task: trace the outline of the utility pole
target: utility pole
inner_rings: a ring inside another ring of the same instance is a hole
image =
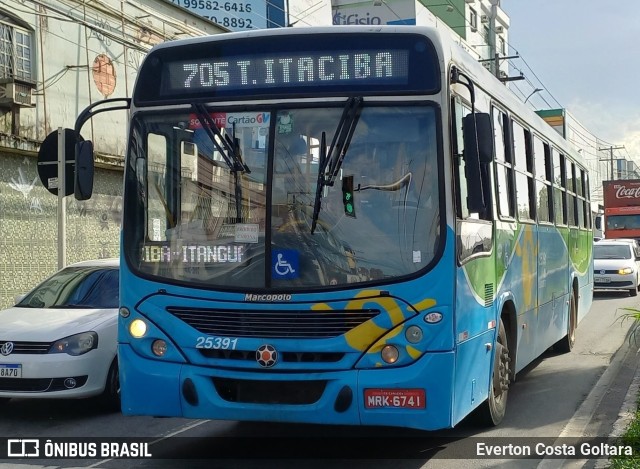
[[[615,179],[614,174],[614,164],[613,151],[615,150],[624,149],[624,146],[612,146],[608,147],[598,148],[598,151],[604,151],[609,150],[610,154],[609,160],[608,160],[610,164],[610,175],[609,180],[613,180]],[[608,161],[606,160],[598,160],[601,161]]]

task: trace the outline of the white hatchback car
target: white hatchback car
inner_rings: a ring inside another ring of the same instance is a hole
[[[117,322],[119,302],[119,262],[116,258],[75,263],[59,271],[36,287],[13,307],[0,311],[0,401],[5,402],[12,398],[81,398],[99,395],[102,402],[110,409],[119,409],[119,378],[117,358]]]
[[[594,289],[599,290],[621,289],[628,290],[631,296],[638,296],[640,262],[640,249],[634,240],[622,239],[618,240],[612,239],[607,239],[594,243]]]

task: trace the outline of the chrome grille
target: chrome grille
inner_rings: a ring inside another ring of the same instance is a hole
[[[380,311],[376,309],[344,310],[325,310],[321,311],[303,310],[258,311],[248,310],[220,310],[171,307],[167,308],[170,313],[202,333],[214,335],[236,337],[287,338],[328,338],[340,336],[378,315]]]
[[[47,354],[52,345],[52,342],[34,342],[20,341],[0,340],[0,347],[2,347],[5,343],[9,342],[13,342],[13,349],[11,354]]]

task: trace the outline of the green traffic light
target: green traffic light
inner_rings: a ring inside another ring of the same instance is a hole
[[[353,203],[354,196],[353,189],[353,176],[351,175],[343,178],[342,184],[343,200],[344,210],[346,215],[355,218],[355,207]]]

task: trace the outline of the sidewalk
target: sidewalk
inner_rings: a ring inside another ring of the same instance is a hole
[[[612,358],[607,368],[591,391],[558,437],[601,437],[609,435],[612,439],[622,435],[635,415],[640,388],[639,344],[629,341],[630,330],[625,337],[624,342]],[[605,469],[610,466],[608,459],[553,459],[545,458],[538,464],[538,469]]]

